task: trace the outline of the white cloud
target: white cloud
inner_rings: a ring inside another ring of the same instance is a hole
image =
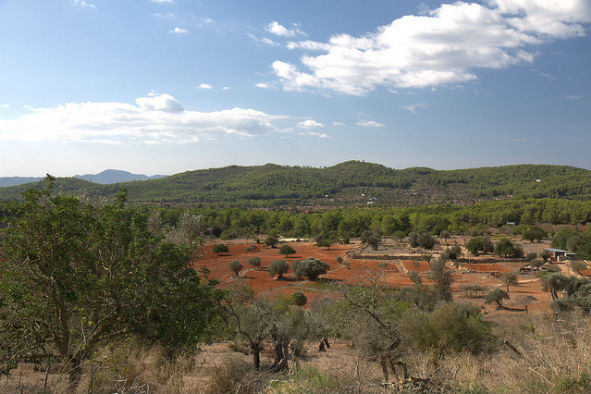
[[[165,14],[159,13],[153,13],[152,15],[153,17],[162,18],[172,18],[174,17],[174,13],[170,13],[170,12]]]
[[[299,122],[297,125],[298,127],[306,129],[317,128],[321,128],[325,126],[321,123],[311,119],[307,119],[307,120]]]
[[[265,44],[265,45],[274,46],[278,46],[279,44],[271,39],[267,37],[258,38],[258,37],[251,33],[246,34],[254,41]]]
[[[6,109],[10,108],[10,105],[8,104],[0,104],[0,109]]]
[[[326,89],[353,95],[364,95],[380,85],[389,89],[431,87],[448,84],[452,85],[476,79],[475,70],[480,68],[501,69],[517,64],[534,62],[534,54],[527,52],[531,46],[544,43],[550,40],[584,35],[591,14],[588,0],[489,0],[488,5],[460,2],[445,4],[420,16],[409,15],[396,19],[387,25],[378,27],[375,31],[359,36],[344,34],[333,35],[327,42],[305,41],[287,43],[287,48],[318,52],[301,57],[301,68],[279,60],[272,62],[272,68],[286,90],[301,90],[307,88]],[[288,36],[278,23],[269,24],[269,29]]]
[[[332,125],[336,127],[341,127],[346,125],[344,123],[335,121],[336,122],[332,122]]]
[[[293,24],[294,29],[289,29],[275,21],[271,21],[266,27],[266,30],[270,33],[278,36],[285,37],[294,37],[298,35],[305,35],[305,33],[297,28],[300,26],[297,24]]]
[[[569,95],[564,95],[563,97],[570,100],[578,100],[583,98],[583,96],[581,95],[567,94]]]
[[[328,138],[328,134],[324,133],[317,132],[311,131],[310,132],[309,130],[308,135],[313,136],[315,136],[319,138]]]
[[[160,4],[166,4],[164,3],[171,4],[175,2],[172,0],[149,0],[152,2]]]
[[[200,89],[212,89],[212,86],[209,84],[205,83],[201,83],[198,87]]]
[[[268,84],[264,82],[260,82],[255,84],[255,87],[259,88],[266,89],[270,88],[269,84]]]
[[[181,35],[186,34],[190,34],[190,31],[186,29],[178,27],[173,28],[175,29],[169,31],[170,34],[177,34]]]
[[[203,112],[184,110],[180,103],[172,96],[168,94],[136,98],[135,104],[115,102],[97,102],[69,103],[47,108],[30,108],[31,112],[15,119],[0,119],[0,141],[59,142],[130,143],[158,144],[163,143],[187,143],[196,142],[200,139],[229,134],[237,134],[243,136],[250,136],[281,132],[274,122],[284,117],[268,114],[254,109],[234,108],[211,112]]]
[[[357,126],[364,127],[376,128],[383,127],[384,125],[378,122],[371,120],[362,120],[364,121],[359,121],[355,124],[357,124]]]
[[[84,7],[89,8],[96,8],[96,6],[95,5],[84,0],[73,0],[73,5],[76,6]]]
[[[223,90],[227,91],[225,90],[230,90],[230,87],[226,86],[225,86],[221,89]]]
[[[418,110],[420,109],[424,109],[426,108],[426,104],[420,103],[415,103],[417,104],[404,105],[400,106],[404,109],[416,115]]]

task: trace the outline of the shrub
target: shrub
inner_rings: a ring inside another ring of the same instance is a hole
[[[482,320],[478,308],[470,304],[444,303],[432,312],[425,312],[414,310],[407,311],[403,316],[401,323],[410,342],[415,348],[422,350],[435,350],[441,354],[466,351],[475,354],[492,351],[495,344],[495,338],[489,325]]]
[[[242,384],[249,373],[251,368],[247,362],[237,357],[232,357],[230,358],[224,359],[221,365],[214,368],[212,372],[207,392],[216,393],[235,393],[238,387],[245,391],[239,391],[241,392],[254,392],[244,390]]]
[[[297,291],[292,294],[292,297],[295,304],[296,305],[302,307],[300,306],[305,306],[307,302],[307,298],[304,293],[300,292],[301,291]]]
[[[281,279],[283,278],[283,274],[287,273],[289,269],[289,265],[288,264],[284,259],[279,259],[281,260],[276,260],[271,263],[268,269],[268,271],[271,276],[277,274],[279,274],[278,275],[277,279]]]
[[[330,267],[328,264],[312,257],[310,257],[302,261],[297,261],[293,263],[293,269],[294,273],[298,279],[307,276],[311,280],[317,280],[318,276],[327,272]]]
[[[531,262],[533,260],[537,258],[537,253],[533,252],[531,252],[526,255],[526,260]]]
[[[229,249],[227,245],[223,244],[217,244],[213,246],[213,252],[217,254],[226,253],[230,252],[229,251]]]
[[[338,263],[342,263],[344,260],[342,256],[338,256],[336,259],[337,264]]]
[[[248,246],[245,250],[246,253],[251,252],[256,251],[258,250],[258,246],[256,245],[252,245]]]
[[[257,267],[257,268],[261,266],[261,260],[260,258],[255,256],[248,259],[248,264],[252,266]]]
[[[285,255],[286,257],[286,258],[291,254],[292,254],[296,253],[295,249],[290,246],[286,244],[287,245],[282,245],[279,251],[279,253]]]

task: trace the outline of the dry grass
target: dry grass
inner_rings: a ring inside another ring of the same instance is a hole
[[[307,353],[290,372],[279,374],[254,373],[249,356],[231,350],[228,343],[218,343],[202,347],[195,355],[169,360],[158,347],[146,348],[132,342],[119,343],[104,349],[91,361],[84,365],[84,373],[75,390],[68,386],[66,378],[55,365],[49,371],[46,386],[44,370],[34,370],[33,365],[22,365],[9,376],[0,378],[0,393],[43,393],[45,388],[48,393],[76,392],[83,393],[213,393],[295,393],[299,392],[320,393],[344,392],[359,393],[425,392],[498,393],[568,393],[589,392],[589,371],[591,367],[591,326],[589,318],[579,313],[573,313],[556,322],[553,316],[543,315],[496,316],[496,330],[501,340],[507,339],[514,349],[502,344],[499,351],[491,355],[454,354],[441,357],[435,352],[410,353],[406,357],[410,375],[426,384],[420,387],[395,385],[384,387],[379,366],[361,357],[356,349],[342,341],[335,344],[325,353],[317,353],[317,344],[308,344]],[[270,361],[263,358],[263,367]]]

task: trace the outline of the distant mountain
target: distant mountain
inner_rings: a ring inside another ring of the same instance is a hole
[[[0,187],[6,187],[19,185],[29,183],[36,182],[43,179],[44,178],[38,177],[0,177]]]
[[[254,207],[287,207],[402,206],[446,203],[455,204],[469,204],[484,200],[536,198],[553,198],[577,200],[590,200],[591,186],[589,182],[591,171],[575,167],[548,165],[517,165],[441,171],[423,167],[416,167],[399,170],[368,162],[348,161],[331,167],[321,168],[276,165],[268,164],[261,166],[234,166],[190,171],[157,179],[137,180],[114,184],[97,184],[103,180],[96,175],[91,178],[93,183],[71,178],[58,178],[55,186],[62,185],[60,191],[91,197],[113,198],[120,188],[126,187],[130,202],[182,206],[197,204],[217,206]],[[41,187],[42,181],[31,184],[0,188],[0,200],[22,200],[21,192],[32,187]],[[122,178],[110,177],[109,182],[119,182]]]
[[[74,178],[82,179],[88,181],[100,184],[110,184],[134,181],[148,180],[153,179],[157,179],[165,176],[161,175],[147,176],[143,174],[134,174],[127,171],[112,169],[108,169],[96,174],[75,175]]]

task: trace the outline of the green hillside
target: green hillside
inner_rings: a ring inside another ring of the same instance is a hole
[[[275,207],[282,206],[379,206],[392,205],[396,206],[441,203],[461,204],[494,199],[525,198],[555,198],[588,200],[591,193],[589,180],[591,171],[567,166],[541,165],[518,165],[442,171],[419,167],[396,170],[377,164],[355,161],[349,161],[330,167],[322,168],[281,166],[272,164],[247,167],[236,166],[190,171],[155,180],[137,181],[107,185],[100,185],[72,178],[58,178],[56,188],[66,193],[84,194],[90,197],[112,197],[120,187],[127,187],[130,202],[143,203],[163,203],[177,205],[201,203],[223,206]],[[19,198],[22,191],[32,186],[39,187],[38,183],[0,188],[0,200],[14,200]]]

